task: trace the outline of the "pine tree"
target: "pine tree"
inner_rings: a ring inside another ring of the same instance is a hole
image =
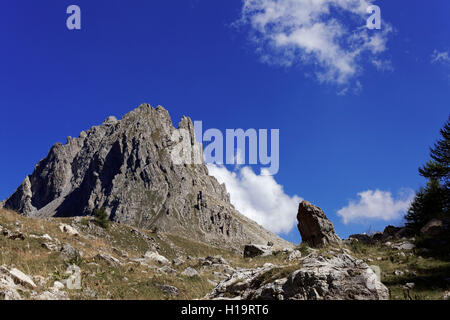
[[[446,190],[437,180],[433,179],[428,182],[426,187],[421,189],[416,195],[406,216],[407,224],[408,228],[417,234],[423,226],[429,221],[434,218],[445,218],[445,212],[449,213],[446,209]]]
[[[441,182],[444,186],[449,187],[450,165],[449,167],[450,159],[450,116],[449,118],[444,126],[440,131],[442,137],[430,150],[430,155],[431,159],[427,163],[426,165],[419,169],[419,173],[423,176],[428,179],[435,179]]]
[[[430,150],[430,160],[423,167],[419,168],[419,174],[428,179],[427,186],[419,191],[411,205],[405,218],[407,221],[407,226],[413,231],[417,233],[427,222],[433,218],[450,218],[449,210],[450,204],[450,187],[449,183],[450,169],[450,116],[445,125],[440,131],[442,137]]]

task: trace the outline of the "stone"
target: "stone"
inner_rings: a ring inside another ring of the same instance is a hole
[[[422,235],[425,235],[430,237],[434,237],[439,236],[449,231],[449,226],[448,222],[441,219],[431,219],[426,225],[422,227],[420,231]]]
[[[46,242],[44,243],[42,243],[41,246],[42,247],[50,251],[58,251],[58,246],[52,243]]]
[[[385,300],[389,298],[389,291],[379,280],[376,274],[367,264],[347,254],[341,254],[331,257],[324,257],[319,255],[311,254],[302,260],[302,267],[286,276],[271,280],[266,283],[261,284],[261,278],[277,266],[270,264],[266,264],[262,267],[254,269],[238,269],[226,280],[221,282],[204,298],[211,299],[217,299],[230,298],[248,300],[350,300]]]
[[[369,266],[373,271],[376,275],[377,276],[377,280],[381,282],[381,268],[379,266],[375,265],[369,265]]]
[[[302,237],[302,241],[308,243],[309,246],[314,247],[322,247],[331,244],[340,242],[340,238],[336,234],[332,223],[320,208],[306,201],[302,201],[299,205],[297,217],[298,223],[298,228]]]
[[[393,225],[390,225],[386,226],[383,232],[383,235],[382,240],[385,241],[390,239],[394,239],[393,240],[401,238],[406,232],[406,228],[391,226]]]
[[[65,284],[63,284],[63,283],[59,281],[55,281],[53,285],[52,289],[57,290],[61,290],[65,288]]]
[[[196,277],[200,277],[199,273],[194,268],[190,267],[186,268],[181,274],[184,276],[191,277],[189,278]]]
[[[229,265],[228,261],[225,260],[222,256],[218,255],[216,256],[209,256],[205,258],[198,258],[198,264],[204,266],[208,267],[217,266]]]
[[[97,261],[103,261],[110,265],[110,266],[115,267],[122,265],[122,263],[116,258],[107,254],[103,253],[99,253],[93,258]]]
[[[28,288],[33,289],[37,287],[35,283],[33,281],[31,277],[25,274],[21,271],[15,268],[9,269],[5,266],[1,266],[0,269],[0,273],[4,274],[8,276],[17,284],[23,285],[23,286]]]
[[[8,231],[10,232],[6,235],[8,239],[15,240],[25,240],[25,235],[19,231]]]
[[[41,236],[42,239],[50,241],[54,241],[53,240],[48,234],[45,234]]]
[[[79,236],[79,232],[73,227],[69,225],[62,223],[59,226],[60,231],[64,233],[66,233],[72,236]]]
[[[295,250],[291,252],[288,257],[288,260],[291,261],[299,260],[302,256],[301,252],[299,250]]]
[[[158,271],[166,274],[176,274],[177,272],[177,271],[166,265],[167,266],[163,266],[163,267],[158,269]]]
[[[176,267],[181,265],[185,263],[185,261],[180,257],[175,258],[172,262],[172,264]]]
[[[80,290],[81,288],[81,280],[82,282],[81,275],[81,269],[76,265],[69,265],[65,273],[69,275],[69,276],[66,280],[66,287],[70,290]]]
[[[245,245],[243,254],[244,258],[252,258],[258,256],[267,256],[272,254],[272,247],[266,246],[267,245],[248,244],[249,245]]]
[[[110,219],[116,222],[139,228],[179,234],[197,241],[240,251],[246,243],[273,243],[274,248],[289,247],[293,245],[241,214],[230,202],[230,196],[225,186],[210,175],[199,151],[201,147],[196,139],[192,120],[184,116],[175,128],[169,114],[161,105],[155,108],[143,103],[137,108],[129,112],[120,119],[109,117],[101,124],[81,132],[79,137],[68,139],[67,144],[56,143],[49,151],[46,157],[38,162],[32,174],[25,177],[24,181],[4,203],[5,207],[25,215],[38,218],[92,216],[95,209],[104,208]],[[185,165],[177,162],[176,152],[188,154],[193,159],[201,159],[197,165]],[[197,197],[201,193],[201,205],[197,206]]]
[[[147,262],[153,263],[157,263],[162,265],[166,265],[170,264],[170,261],[165,257],[159,254],[158,252],[154,251],[147,251],[143,257]]]
[[[395,250],[413,250],[415,247],[416,246],[412,243],[408,241],[404,241],[402,242],[393,244],[392,246],[391,244],[391,248]]]
[[[1,267],[0,268],[0,300],[22,300],[22,298],[19,293],[18,291],[20,288],[9,275],[8,272],[3,272],[1,271],[4,266],[3,266]]]
[[[79,251],[74,248],[69,244],[68,243],[65,243],[61,246],[60,250],[60,254],[63,260],[67,262],[72,262],[77,261],[82,258],[79,252]]]
[[[157,284],[156,286],[162,291],[166,294],[174,296],[177,296],[179,294],[179,290],[178,288],[174,286],[166,285]]]
[[[44,277],[39,275],[35,275],[34,277],[33,275],[33,279],[34,283],[41,287],[45,286],[48,280],[48,279]]]
[[[411,290],[415,287],[415,283],[411,282],[409,283],[407,283],[402,287],[406,290]]]
[[[404,272],[400,270],[396,270],[392,273],[394,273],[394,275],[399,276],[403,276],[404,274]]]

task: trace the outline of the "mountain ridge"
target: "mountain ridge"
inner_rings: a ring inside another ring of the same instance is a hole
[[[180,137],[179,141],[173,141],[174,131],[187,130],[190,146],[196,145],[194,129],[191,118],[183,116],[176,129],[173,125],[168,111],[161,106],[154,108],[147,104],[141,104],[138,108],[131,111],[118,120],[111,115],[102,124],[81,132],[78,138],[68,137],[66,144],[56,143],[50,150],[47,156],[37,163],[32,174],[28,175],[14,193],[4,201],[4,207],[21,213],[26,216],[43,218],[54,217],[67,217],[92,215],[95,209],[105,208],[111,220],[138,227],[188,235],[195,239],[240,250],[244,244],[272,242],[278,248],[292,247],[291,243],[287,242],[238,212],[230,202],[230,197],[224,184],[219,184],[215,178],[209,175],[208,170],[204,162],[200,164],[175,164],[170,154],[183,138],[182,134],[174,135]]]

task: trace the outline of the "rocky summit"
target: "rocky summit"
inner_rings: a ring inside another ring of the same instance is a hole
[[[147,104],[143,104],[119,120],[114,117],[109,117],[101,124],[81,133],[77,138],[68,137],[66,144],[57,143],[50,150],[47,156],[36,165],[33,173],[25,178],[23,182],[18,188],[3,204],[5,208],[13,210],[30,217],[68,217],[92,215],[96,209],[104,208],[110,220],[146,229],[152,229],[179,234],[210,243],[241,250],[244,245],[250,243],[265,244],[269,242],[280,248],[293,246],[238,212],[231,204],[225,185],[219,184],[215,178],[209,175],[205,164],[175,164],[171,156],[174,147],[186,146],[186,141],[179,143],[184,137],[188,139],[188,145],[193,146],[197,144],[191,119],[183,116],[176,129],[172,124],[168,111],[160,106],[154,108]],[[188,131],[189,135],[175,134],[182,129]],[[173,136],[181,137],[179,141],[174,141]]]

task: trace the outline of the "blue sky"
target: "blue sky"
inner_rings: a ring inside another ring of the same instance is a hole
[[[10,195],[55,142],[65,142],[67,136],[78,136],[79,132],[100,123],[109,115],[120,117],[143,102],[168,109],[176,125],[183,114],[203,122],[204,128],[258,128],[280,128],[280,170],[273,180],[283,188],[283,195],[292,200],[295,195],[320,206],[334,223],[339,235],[343,237],[370,229],[381,229],[389,223],[400,224],[396,204],[398,191],[417,190],[424,182],[416,169],[428,159],[428,147],[439,137],[439,130],[449,115],[450,87],[450,25],[448,1],[371,1],[382,9],[382,30],[370,30],[369,36],[383,35],[385,46],[380,52],[365,51],[349,62],[356,72],[336,71],[335,62],[353,52],[345,35],[335,40],[339,50],[331,53],[319,50],[307,55],[301,41],[288,46],[272,44],[268,39],[278,32],[269,26],[262,34],[254,22],[258,14],[249,10],[243,15],[243,1],[239,0],[133,0],[70,0],[4,0],[0,10],[0,105],[2,109],[0,132],[0,200]],[[348,205],[351,198],[357,204],[345,212],[361,213],[358,194],[369,189],[375,193],[366,195],[369,201],[378,197],[383,202],[392,194],[395,203],[382,204],[383,210],[394,210],[389,220],[368,218],[344,222],[337,212]],[[329,14],[328,23],[334,19],[351,34],[366,23],[358,15],[338,10]],[[82,30],[70,31],[66,28],[66,8],[73,3],[82,9]],[[295,227],[282,237],[297,242],[301,239]],[[274,0],[259,0],[259,9],[268,8]],[[375,66],[374,61],[381,63],[381,69]]]

